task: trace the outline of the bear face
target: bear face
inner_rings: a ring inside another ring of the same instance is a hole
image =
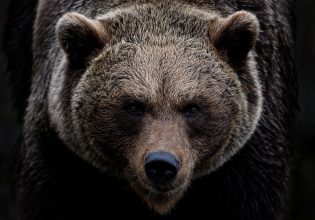
[[[77,13],[66,13],[59,21],[56,29],[60,54],[51,82],[49,94],[49,110],[51,123],[64,143],[79,156],[101,170],[109,172],[127,180],[148,205],[160,214],[167,213],[183,195],[192,179],[207,174],[221,166],[243,146],[254,131],[260,115],[262,98],[254,59],[251,50],[255,44],[259,28],[255,16],[242,10],[224,18],[215,12],[207,12],[197,9],[187,13],[185,6],[181,5],[170,10],[162,5],[148,5],[122,9],[91,19]]]

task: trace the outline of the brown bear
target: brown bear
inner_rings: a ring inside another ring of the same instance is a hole
[[[283,219],[287,206],[290,172],[291,146],[294,142],[294,112],[296,97],[296,84],[292,49],[294,41],[291,25],[293,21],[291,1],[184,1],[156,0],[130,1],[72,0],[64,1],[41,0],[19,5],[20,11],[28,9],[25,24],[19,31],[13,26],[23,18],[15,12],[8,21],[6,49],[13,81],[29,78],[31,84],[24,83],[23,90],[28,95],[26,108],[22,111],[24,116],[22,144],[17,150],[15,164],[14,185],[18,215],[20,220],[49,219],[109,219],[126,217],[140,219],[177,219],[181,218],[238,219]],[[17,33],[26,33],[26,41],[32,43],[22,54],[9,46],[23,41],[23,37]],[[20,69],[10,64],[14,59],[23,61],[22,66],[32,64],[23,77]],[[16,11],[15,4],[20,1],[14,0],[10,11]],[[32,59],[22,58],[31,54]]]

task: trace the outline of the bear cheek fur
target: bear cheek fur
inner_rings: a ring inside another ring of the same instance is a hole
[[[106,74],[98,74],[98,72],[88,71],[88,72],[81,81],[83,83],[78,85],[75,91],[72,104],[73,114],[76,119],[74,121],[74,127],[77,132],[82,138],[81,147],[86,148],[87,151],[92,153],[96,159],[94,165],[102,170],[106,170],[122,178],[125,178],[125,168],[128,163],[128,149],[134,147],[135,137],[139,130],[139,122],[128,121],[128,119],[122,111],[122,106],[123,100],[121,92],[119,89],[109,86],[116,84],[109,79],[108,79]],[[105,81],[109,82],[104,84]]]

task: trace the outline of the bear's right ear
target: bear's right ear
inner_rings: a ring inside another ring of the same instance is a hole
[[[58,22],[57,27],[57,34],[59,42],[62,48],[66,54],[70,64],[74,68],[79,68],[84,67],[91,57],[101,50],[104,46],[110,39],[110,33],[107,26],[105,22],[90,19],[78,13],[72,12],[74,13],[68,13],[62,16]]]

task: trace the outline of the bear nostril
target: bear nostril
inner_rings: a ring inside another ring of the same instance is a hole
[[[173,179],[176,175],[178,171],[179,167],[179,163],[175,156],[172,154],[165,152],[153,152],[155,153],[150,153],[147,157],[145,163],[145,170],[146,174],[152,183],[156,185],[161,185],[165,184]]]

